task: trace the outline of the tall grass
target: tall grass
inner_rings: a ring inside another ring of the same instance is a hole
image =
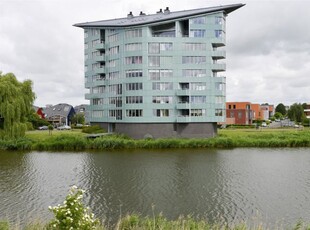
[[[15,140],[0,140],[0,150],[23,150],[56,151],[71,151],[78,151],[90,149],[97,150],[122,149],[158,149],[181,148],[224,148],[247,147],[271,147],[310,147],[310,129],[300,130],[265,130],[261,131],[250,129],[252,130],[236,130],[220,130],[218,136],[213,138],[191,138],[193,139],[179,138],[151,139],[143,139],[139,140],[131,139],[123,135],[109,135],[100,137],[93,139],[87,139],[85,135],[79,131],[80,132],[56,132],[51,135],[42,132],[41,134],[35,131],[33,133],[27,134],[26,138]]]

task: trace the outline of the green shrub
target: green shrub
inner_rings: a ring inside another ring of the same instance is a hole
[[[92,134],[101,133],[105,133],[106,131],[98,125],[93,125],[95,126],[86,126],[82,128],[82,132],[85,133]]]

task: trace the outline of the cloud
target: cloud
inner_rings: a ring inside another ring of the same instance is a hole
[[[1,0],[0,5],[0,69],[4,72],[13,72],[20,80],[31,79],[34,83],[34,90],[37,96],[36,103],[41,106],[63,102],[75,105],[88,102],[84,98],[84,63],[83,30],[72,26],[75,23],[125,17],[130,10],[136,15],[141,11],[149,14],[154,13],[161,8],[169,7],[173,11],[236,3],[240,0],[211,0],[207,2],[201,0],[185,1],[172,0],[168,6],[166,1],[160,0],[152,0],[148,1],[138,0],[129,1],[95,0],[89,2],[82,0]],[[310,67],[310,24],[309,15],[310,1],[297,0],[293,2],[280,0],[267,0],[255,1],[245,0],[246,6],[228,15],[227,20],[227,73],[227,101],[243,101],[279,103],[309,102],[308,92]]]

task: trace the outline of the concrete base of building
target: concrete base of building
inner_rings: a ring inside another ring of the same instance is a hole
[[[95,123],[95,122],[91,125],[98,125],[103,128],[110,132],[124,134],[130,137],[135,139],[154,138],[167,138],[171,137],[194,138],[204,138],[213,137],[217,135],[217,123]]]

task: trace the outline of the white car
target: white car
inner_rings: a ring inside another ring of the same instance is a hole
[[[57,130],[71,130],[71,127],[66,125],[62,126],[57,127]]]

